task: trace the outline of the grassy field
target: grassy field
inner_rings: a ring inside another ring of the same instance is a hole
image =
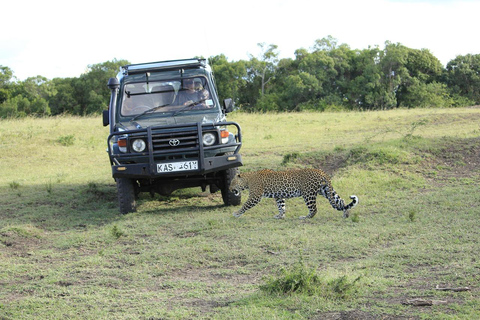
[[[102,127],[100,118],[63,117],[40,119],[0,120],[0,319],[394,319],[480,319],[480,191],[480,108],[428,109],[341,113],[233,114],[228,118],[242,125],[244,171],[306,167],[324,168],[332,177],[333,186],[344,199],[355,193],[361,201],[347,220],[329,206],[326,200],[319,197],[319,212],[312,220],[302,221],[297,218],[308,211],[301,198],[287,200],[287,214],[285,220],[272,219],[277,212],[274,200],[266,199],[237,220],[231,214],[239,207],[223,207],[221,195],[190,189],[176,192],[169,197],[142,195],[137,213],[122,216],[118,214],[115,185],[111,175],[106,149],[107,128]]]

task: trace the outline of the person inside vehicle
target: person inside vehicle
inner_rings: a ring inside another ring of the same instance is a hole
[[[177,98],[177,103],[180,105],[187,106],[191,105],[195,108],[208,108],[206,101],[209,97],[209,93],[208,90],[204,89],[200,81],[195,81],[193,78],[183,79],[183,84],[184,90],[180,92]],[[198,104],[192,105],[192,104],[198,102]]]
[[[183,82],[183,89],[178,96],[178,104],[186,106],[187,105],[194,102],[194,101],[198,101],[198,96],[196,91],[195,90],[194,80],[190,78],[188,79],[184,79]]]

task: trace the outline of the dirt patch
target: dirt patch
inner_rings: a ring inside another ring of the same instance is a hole
[[[338,169],[344,168],[348,166],[349,153],[343,151],[335,153],[318,155],[320,154],[303,155],[295,159],[295,163],[299,164],[306,167],[324,170],[328,175],[333,176]]]
[[[411,151],[412,156],[418,156],[423,159],[419,165],[415,170],[428,178],[440,182],[452,178],[466,178],[480,175],[480,138],[470,138],[468,139],[450,139],[429,144],[429,149],[418,148]],[[362,161],[375,161],[375,153],[370,154],[368,148],[360,148],[349,150],[342,150],[326,154],[314,153],[298,155],[291,161],[298,165],[302,166],[323,169],[328,175],[332,176],[340,169],[344,168],[353,163],[357,163],[361,164]],[[381,159],[383,163],[387,163],[389,159]],[[397,165],[403,165],[400,161]]]
[[[41,239],[33,236],[26,236],[14,231],[2,231],[0,234],[0,246],[4,246],[7,248],[7,252],[10,252],[12,255],[17,256],[26,257],[32,255],[28,252],[34,247],[37,247],[41,243]]]
[[[433,153],[433,157],[431,157],[427,163],[427,168],[431,170],[437,174],[434,180],[439,181],[452,178],[466,178],[476,176],[479,174],[480,154],[480,138],[472,138],[470,139],[454,140],[446,142],[443,146]]]

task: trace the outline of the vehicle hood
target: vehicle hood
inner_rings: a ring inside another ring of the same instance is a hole
[[[212,114],[183,115],[179,116],[165,117],[156,117],[152,118],[138,119],[134,121],[128,121],[122,122],[118,124],[117,128],[124,130],[134,130],[141,129],[153,126],[166,126],[178,124],[197,123],[199,122],[203,124],[206,123],[214,123],[221,122],[226,120],[224,113],[210,113]]]

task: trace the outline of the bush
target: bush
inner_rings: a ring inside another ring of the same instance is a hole
[[[289,294],[298,292],[299,293],[314,294],[321,286],[321,282],[314,269],[310,269],[305,266],[301,260],[291,269],[281,269],[279,278],[270,278],[265,285],[260,286],[261,290],[269,294]]]
[[[268,294],[278,295],[299,293],[297,294],[318,295],[331,300],[340,299],[345,300],[350,298],[357,293],[357,282],[362,278],[359,276],[352,281],[345,275],[336,278],[330,279],[318,276],[314,268],[307,268],[300,257],[300,261],[290,269],[281,269],[279,278],[272,277],[263,285],[260,286],[260,290]]]

